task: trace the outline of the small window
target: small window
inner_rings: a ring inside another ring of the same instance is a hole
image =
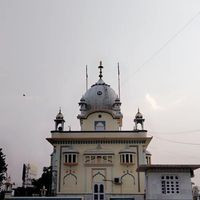
[[[146,162],[147,164],[151,164],[151,157],[150,156],[146,156]]]
[[[68,163],[68,155],[65,155],[65,163]]]
[[[76,163],[76,155],[73,155],[73,163]]]
[[[68,153],[64,155],[64,164],[67,165],[76,165],[77,163],[77,154],[75,153]]]
[[[112,156],[104,155],[105,156],[99,155],[94,155],[92,156],[85,156],[85,164],[102,164],[100,165],[105,164],[112,164]]]
[[[178,195],[179,191],[179,185],[178,176],[170,175],[164,175],[166,176],[161,176],[161,193],[164,194],[173,194],[177,193]]]
[[[112,156],[108,156],[108,163],[112,163]]]
[[[90,156],[86,156],[85,159],[85,163],[88,163],[90,160]]]
[[[103,160],[107,160],[107,156],[103,156]]]
[[[94,124],[95,127],[95,131],[104,131],[106,127],[106,122],[104,121],[95,121]]]
[[[94,164],[95,162],[95,156],[91,156],[91,163]]]
[[[97,156],[97,163],[100,164],[101,162],[101,156]]]
[[[120,158],[121,165],[122,164],[134,164],[134,154],[132,153],[121,153]]]
[[[72,161],[71,157],[73,156],[70,154],[68,156],[68,162],[71,163]]]
[[[134,155],[130,154],[130,163],[133,163],[133,156]]]
[[[129,154],[126,154],[126,163],[129,163]]]

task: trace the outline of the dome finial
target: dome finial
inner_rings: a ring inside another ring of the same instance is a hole
[[[103,66],[102,65],[102,61],[100,61],[100,64],[98,68],[100,69],[100,73],[99,76],[101,80],[103,76],[102,73]]]

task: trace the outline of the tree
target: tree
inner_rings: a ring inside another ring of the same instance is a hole
[[[43,169],[43,173],[39,179],[35,180],[33,180],[33,184],[35,189],[35,193],[39,194],[41,193],[41,189],[42,189],[44,185],[47,190],[47,196],[51,196],[52,195],[51,192],[51,182],[52,174],[51,167],[44,167]]]
[[[193,186],[192,191],[193,195],[193,199],[196,200],[197,200],[199,196],[199,191],[200,193],[198,186]]]
[[[36,196],[40,196],[41,194],[41,190],[43,187],[44,185],[47,190],[46,196],[52,196],[51,191],[51,175],[52,177],[51,167],[44,167],[43,170],[43,172],[40,178],[35,180],[34,178],[32,181],[33,187],[19,187],[15,189],[15,196],[31,196],[35,195]]]
[[[0,148],[0,187],[2,185],[3,179],[4,181],[6,177],[7,165],[5,161],[5,156],[2,151],[2,148]]]

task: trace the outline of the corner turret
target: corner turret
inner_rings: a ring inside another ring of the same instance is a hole
[[[136,115],[134,120],[135,124],[134,130],[140,130],[138,126],[139,123],[141,126],[141,130],[144,130],[144,124],[145,118],[144,120],[142,113],[141,115],[140,111],[138,107],[138,111]]]
[[[57,115],[55,121],[54,119],[55,123],[55,131],[64,131],[64,124],[65,122],[64,117],[61,111],[61,107],[59,110],[59,113]]]

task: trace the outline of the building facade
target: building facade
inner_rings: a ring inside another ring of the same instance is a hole
[[[145,191],[145,177],[144,172],[137,171],[138,165],[150,164],[151,160],[151,154],[146,150],[152,138],[147,136],[147,132],[143,127],[144,119],[139,109],[135,117],[135,128],[132,130],[121,130],[123,116],[120,109],[121,103],[119,97],[111,87],[102,80],[102,63],[100,63],[99,70],[99,80],[87,90],[80,100],[79,104],[80,108],[80,112],[77,117],[80,121],[80,131],[64,130],[64,117],[60,110],[55,120],[55,130],[51,131],[51,137],[46,139],[53,145],[54,150],[51,156],[52,172],[52,189],[57,196],[65,196],[69,198],[81,198],[89,200],[117,199],[138,200],[144,199]]]
[[[46,139],[52,144],[54,150],[51,155],[52,177],[52,190],[54,194],[60,198],[72,199],[99,200],[159,200],[163,199],[170,200],[192,200],[192,190],[191,179],[194,170],[200,167],[200,165],[151,165],[151,153],[146,150],[152,138],[147,136],[147,132],[144,128],[144,119],[138,108],[134,121],[135,125],[133,130],[122,130],[123,116],[121,112],[121,102],[119,97],[111,87],[102,80],[102,63],[100,62],[99,71],[99,80],[89,88],[81,98],[79,104],[80,108],[80,112],[77,117],[80,121],[80,131],[64,130],[65,119],[60,109],[55,120],[55,130],[51,131],[51,137]]]
[[[194,175],[193,171],[199,168],[200,166],[200,165],[179,165],[171,164],[165,165],[167,164],[163,165],[141,165],[138,169],[137,171],[144,172],[145,172],[146,194],[146,200],[191,200],[193,199],[192,194],[192,186],[191,179]]]

